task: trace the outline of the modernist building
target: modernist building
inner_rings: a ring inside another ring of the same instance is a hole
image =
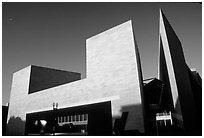
[[[171,111],[174,119],[174,124],[187,131],[195,132],[200,129],[199,119],[202,119],[201,112],[201,80],[195,72],[192,73],[186,64],[180,42],[174,31],[161,11],[160,12],[160,40],[159,63],[159,77],[148,84],[145,85],[145,91],[143,91],[143,83],[139,53],[137,45],[134,36],[131,20],[92,37],[86,40],[86,78],[82,80],[79,73],[63,71],[41,67],[31,65],[13,74],[13,78],[7,124],[7,135],[28,135],[36,133],[41,133],[66,132],[66,133],[81,132],[87,135],[110,135],[114,134],[119,135],[148,133],[151,117],[160,112]],[[44,125],[43,131],[38,128],[39,124]]]
[[[73,125],[77,125],[76,120],[81,121],[81,124],[87,124],[81,128],[83,132],[84,127],[87,127],[88,135],[112,135],[112,124],[116,123],[119,126],[123,126],[123,130],[130,131],[137,130],[141,133],[144,133],[144,119],[142,91],[142,79],[141,68],[138,49],[134,37],[132,25],[132,21],[128,21],[86,40],[86,65],[87,69],[86,78],[80,80],[80,75],[77,73],[61,71],[57,70],[34,66],[29,66],[13,74],[13,78],[8,116],[7,135],[21,135],[35,133],[35,128],[29,128],[33,125],[38,124],[35,120],[47,120],[47,125],[51,127],[46,131],[51,131],[52,129],[51,125],[49,125],[50,117],[52,113],[53,103],[58,103],[57,118],[60,126],[64,122],[68,122],[68,118]],[[16,120],[20,118],[21,122],[14,124],[11,122]],[[120,131],[120,127],[115,126],[116,133]],[[117,122],[122,122],[125,118],[125,122],[124,126]]]
[[[167,100],[164,104],[165,109],[173,112],[172,116],[175,120],[176,125],[183,129],[186,133],[194,135],[197,134],[201,135],[202,129],[202,92],[201,79],[197,73],[191,71],[185,61],[185,60],[182,48],[181,43],[179,39],[165,16],[161,10],[160,12],[160,32],[159,39],[160,37],[159,58],[159,79],[163,82],[165,86],[164,85],[165,100]]]

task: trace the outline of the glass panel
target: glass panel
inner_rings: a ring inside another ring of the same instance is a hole
[[[72,118],[73,123],[75,120],[75,114]]]
[[[61,117],[61,122],[65,122],[63,120],[63,117]]]
[[[85,121],[88,120],[88,114],[85,114],[85,120],[84,118]]]
[[[76,121],[79,121],[79,117],[80,116],[76,115]]]
[[[82,121],[82,115],[79,115],[80,120],[78,121]]]
[[[82,114],[82,121],[84,121],[84,114]]]

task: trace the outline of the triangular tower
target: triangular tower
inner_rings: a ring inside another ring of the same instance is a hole
[[[162,80],[165,85],[165,92],[166,98],[168,98],[166,102],[167,108],[173,112],[173,118],[175,119],[176,125],[182,128],[188,132],[192,134],[191,132],[193,132],[199,128],[199,122],[201,122],[198,117],[198,112],[196,107],[195,96],[192,85],[190,76],[191,72],[188,67],[185,61],[184,55],[181,44],[176,34],[167,19],[162,11],[163,10],[160,10],[160,14],[159,37],[160,41],[159,48],[159,79]]]

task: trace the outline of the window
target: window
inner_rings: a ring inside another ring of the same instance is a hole
[[[84,121],[82,119],[82,115],[79,115],[79,119],[80,117],[79,121]]]
[[[64,122],[63,117],[61,117],[61,122]]]
[[[79,117],[80,116],[76,115],[76,121],[79,121]]]
[[[60,117],[58,117],[58,123],[60,123]]]
[[[72,116],[72,120],[74,123],[75,119],[75,116],[76,115]]]
[[[85,118],[84,119],[85,121],[88,120],[88,114],[85,114]]]
[[[82,114],[82,121],[84,121],[84,114]]]
[[[61,116],[60,118],[59,116],[60,124],[62,121]]]

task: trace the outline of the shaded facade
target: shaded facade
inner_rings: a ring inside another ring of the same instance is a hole
[[[2,106],[2,134],[3,136],[6,135],[6,129],[7,123],[8,109],[10,107],[6,106]]]
[[[202,91],[201,85],[199,85],[199,81],[201,82],[197,75],[195,75],[198,80],[194,79],[193,74],[187,65],[184,56],[180,40],[179,39],[165,16],[161,10],[160,12],[160,32],[159,39],[160,37],[159,58],[159,79],[164,83],[165,87],[164,94],[165,92],[166,98],[164,98],[169,100],[168,104],[167,109],[173,112],[173,117],[177,126],[184,129],[185,133],[191,135],[197,135],[197,134],[201,135],[202,121],[201,113],[202,109],[201,107],[202,105],[201,93]]]
[[[86,40],[86,54],[87,74],[85,79],[80,80],[79,75],[76,73],[65,72],[33,66],[30,66],[14,73],[10,100],[10,106],[8,116],[8,120],[7,135],[23,135],[25,134],[27,119],[27,115],[52,110],[52,106],[53,102],[58,103],[58,110],[73,108],[74,107],[87,106],[91,104],[101,104],[108,101],[111,105],[110,107],[111,112],[105,115],[108,119],[111,115],[111,124],[113,129],[116,120],[121,119],[124,114],[128,113],[124,126],[123,131],[127,131],[144,133],[144,118],[142,88],[142,78],[141,67],[139,59],[139,54],[133,33],[132,22],[130,21],[124,23],[92,37]],[[88,132],[88,135],[101,135],[100,127],[100,123],[94,124],[92,121],[88,123],[94,130]],[[16,118],[21,119],[17,130],[15,124],[10,125],[11,119],[15,120]],[[94,114],[88,114],[93,117],[91,120],[98,117],[97,110]],[[59,75],[64,74],[59,78],[49,78],[52,76]],[[105,120],[101,120],[100,122],[107,122],[104,124],[109,124],[109,119]],[[32,87],[40,83],[46,84],[42,86]],[[107,135],[112,133],[111,129],[111,133],[102,133]],[[68,115],[62,116],[67,118]],[[109,125],[105,126],[109,128]],[[70,75],[75,77],[70,77]],[[45,82],[46,80],[50,81]]]
[[[29,85],[29,89],[28,94],[34,93],[40,91],[51,88],[57,86],[61,85],[75,81],[80,80],[81,78],[81,74],[79,73],[65,71],[48,68],[36,66],[32,65],[30,79]]]
[[[145,80],[144,89],[144,94],[145,104],[144,102],[146,117],[146,124],[147,122],[146,133],[148,135],[157,135],[156,132],[156,113],[160,113],[164,111],[162,107],[163,106],[162,101],[164,97],[163,96],[163,83],[159,80],[155,78],[151,78],[153,79],[149,79],[150,82],[146,82]]]

